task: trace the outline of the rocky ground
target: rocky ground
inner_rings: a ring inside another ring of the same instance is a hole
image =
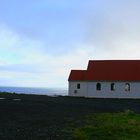
[[[84,118],[89,115],[97,113],[110,112],[120,112],[126,110],[132,110],[135,112],[140,113],[140,100],[120,99],[89,99],[85,98],[63,97],[62,96],[56,97],[51,97],[43,95],[34,95],[18,94],[0,93],[0,140],[72,140],[73,138],[72,134],[74,128],[78,127],[84,123]]]

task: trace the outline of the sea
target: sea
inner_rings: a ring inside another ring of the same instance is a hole
[[[0,86],[0,92],[7,92],[11,93],[26,94],[30,94],[45,95],[52,96],[59,95],[64,96],[68,95],[68,89],[64,88],[44,88],[30,87],[8,87]]]

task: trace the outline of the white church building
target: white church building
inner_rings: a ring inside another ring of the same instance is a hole
[[[95,60],[90,60],[88,65],[87,70],[71,70],[68,81],[69,81],[69,96],[87,97],[98,98],[140,98],[140,60]]]

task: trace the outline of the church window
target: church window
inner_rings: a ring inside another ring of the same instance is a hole
[[[96,86],[96,90],[101,90],[101,83],[97,83]]]
[[[80,89],[80,84],[78,82],[77,87],[77,89]]]
[[[131,84],[127,83],[125,85],[125,91],[130,91],[130,85]]]
[[[111,83],[111,91],[115,91],[115,84],[113,83]]]

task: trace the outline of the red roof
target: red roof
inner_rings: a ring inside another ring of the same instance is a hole
[[[74,80],[82,81],[86,80],[85,77],[85,75],[87,71],[85,70],[71,70],[70,77],[69,75],[69,80],[73,80],[76,81]]]
[[[140,60],[94,60],[96,61],[90,60],[88,66],[87,70],[72,70],[69,77],[69,81],[140,81]]]

